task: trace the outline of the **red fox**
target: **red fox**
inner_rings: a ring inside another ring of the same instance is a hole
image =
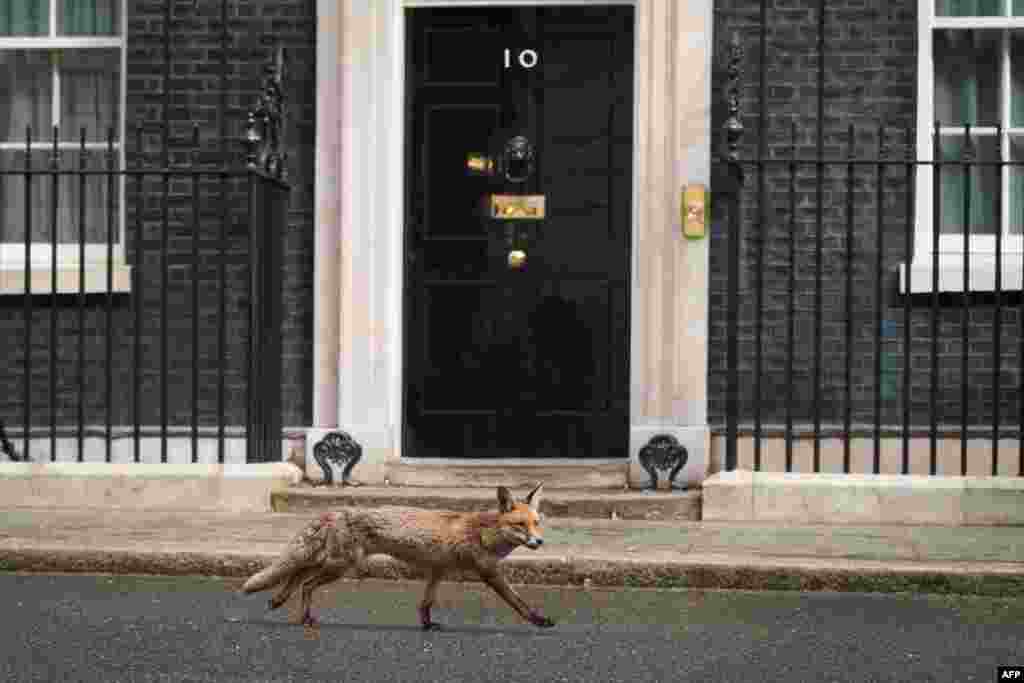
[[[435,630],[441,627],[429,617],[438,586],[446,573],[454,569],[472,570],[527,621],[539,627],[553,627],[555,622],[529,607],[507,582],[498,565],[511,551],[522,545],[535,550],[542,545],[539,506],[543,483],[538,485],[521,501],[513,501],[508,488],[497,488],[498,512],[463,513],[399,507],[383,507],[366,510],[346,508],[324,514],[297,534],[276,561],[247,580],[242,589],[246,594],[266,590],[284,582],[284,586],[269,601],[269,609],[280,608],[301,585],[301,617],[298,623],[312,626],[317,623],[311,613],[312,594],[317,588],[338,580],[351,568],[362,574],[365,557],[374,554],[386,554],[425,570],[428,576],[424,597],[419,606],[420,621],[424,630]]]

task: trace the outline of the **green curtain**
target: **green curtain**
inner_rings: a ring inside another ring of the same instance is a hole
[[[975,166],[970,169],[971,180],[970,197],[970,231],[971,235],[992,234],[999,229],[999,219],[995,212],[995,201],[991,191],[996,183],[991,182],[996,176],[991,166]],[[941,186],[942,234],[959,234],[963,232],[964,203],[965,195],[965,168],[955,164],[951,164],[941,168]],[[952,140],[947,137],[942,142],[943,161],[955,162],[961,160],[963,147],[962,138]],[[979,138],[974,138],[973,143],[976,161],[992,160],[979,152]],[[989,182],[983,185],[983,175]],[[1017,185],[1013,184],[1016,191]]]
[[[60,0],[61,32],[68,35],[110,35],[116,33],[118,27],[117,14],[118,0]],[[49,0],[0,0],[0,35],[17,36],[47,35],[49,31]]]
[[[1016,127],[1024,126],[1024,78],[1014,75],[1011,79],[1011,126]],[[1018,59],[1024,59],[1024,51],[1019,50],[1015,48],[1011,57],[1015,64]]]
[[[991,119],[993,112],[989,112],[985,121],[979,120],[983,83],[980,76],[994,56],[991,51],[984,43],[978,44],[980,36],[972,29],[947,29],[937,32],[935,45],[937,65],[935,86],[937,92],[947,92],[951,100],[951,111],[943,116],[941,123],[945,126],[982,125],[995,125]],[[988,96],[992,95],[991,91],[984,91]]]
[[[979,86],[977,59],[972,30],[959,32],[954,54],[949,55],[957,64],[956,77],[946,85],[952,90],[954,120],[947,125],[958,126],[968,124],[974,126],[979,124]],[[965,192],[965,175],[963,167],[943,166],[941,180],[942,232],[948,234],[962,233]],[[970,202],[971,206],[970,227],[971,234],[992,234],[999,229],[999,220],[995,213],[995,203],[989,187],[982,187],[982,175],[991,178],[990,168],[978,166],[971,170]],[[962,138],[947,138],[942,141],[944,161],[960,161],[963,147]],[[988,0],[947,0],[947,5],[956,5],[955,9],[967,15],[978,13]],[[976,160],[992,160],[981,154],[980,141],[989,139],[972,136]]]
[[[117,28],[116,5],[116,0],[62,0],[62,33],[72,35],[109,35],[115,33]]]
[[[35,35],[44,35],[48,33],[48,0],[0,0],[0,35],[16,36]]]
[[[978,117],[978,100],[979,92],[977,70],[968,68],[960,81],[960,86],[954,94],[954,104],[959,123],[977,126],[979,122]]]
[[[954,17],[971,16],[998,16],[1003,14],[1002,5],[1002,0],[937,0],[937,15]],[[1016,9],[1019,3],[1024,5],[1020,0],[1014,0]]]
[[[1009,169],[1010,189],[1011,196],[1010,201],[1010,224],[1009,231],[1013,234],[1021,234],[1024,230],[1024,167],[1006,167]]]

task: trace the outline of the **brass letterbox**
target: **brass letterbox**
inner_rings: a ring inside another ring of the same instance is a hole
[[[545,218],[545,195],[520,195],[490,194],[485,199],[485,212],[488,218],[504,220],[540,220]]]

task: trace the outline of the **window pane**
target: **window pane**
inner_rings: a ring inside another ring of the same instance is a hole
[[[995,210],[996,195],[1000,191],[997,166],[972,166],[970,176],[970,234],[975,235],[992,235],[999,228],[999,220]],[[941,167],[940,201],[941,205],[941,234],[959,234],[963,233],[965,202],[967,191],[964,169],[959,163]],[[972,136],[975,161],[994,161],[998,159],[994,136]],[[942,161],[958,161],[962,159],[964,136],[942,136]]]
[[[1024,0],[1013,0],[1012,7],[1012,11],[1014,16],[1024,15]]]
[[[1018,127],[1024,127],[1024,33],[1014,31],[1011,35],[1011,126]]]
[[[58,22],[59,32],[66,35],[114,35],[119,33],[119,21],[118,10],[120,4],[119,0],[61,0],[59,6]]]
[[[46,35],[49,31],[49,0],[0,0],[0,35],[7,36],[19,36]]]
[[[61,140],[80,141],[80,130],[85,127],[88,141],[107,141],[108,128],[113,127],[116,140],[119,119],[120,51],[115,50],[63,50],[60,62],[61,86]]]
[[[113,194],[108,193],[109,175],[81,175],[72,173],[79,168],[81,153],[63,151],[58,164],[63,172],[57,175],[57,228],[60,243],[79,243],[80,213],[84,200],[86,244],[107,243],[108,217],[115,216],[114,236],[117,240],[118,176],[113,177]],[[24,243],[25,235],[25,178],[23,174],[0,175],[0,242]],[[30,217],[32,241],[51,242],[53,227],[53,176],[45,171],[30,175]],[[24,168],[26,154],[22,151],[0,151],[0,165],[5,170],[19,170]],[[106,170],[106,161],[102,154],[86,151],[86,170]],[[40,171],[48,168],[49,152],[35,152],[32,158],[32,167]],[[109,201],[113,198],[113,212],[110,211]],[[83,177],[85,181],[84,196],[81,185]]]
[[[935,12],[937,16],[963,17],[968,16],[1003,16],[1002,0],[936,0]]]
[[[0,51],[0,138],[2,142],[24,141],[27,126],[31,126],[34,140],[50,139],[52,131],[52,79],[48,51],[33,50],[29,51]]]
[[[1009,233],[1019,235],[1024,233],[1024,165],[1020,166],[1008,166],[1010,190],[1009,221]],[[1010,161],[1024,162],[1024,139],[1014,136],[1010,143]]]
[[[965,124],[994,126],[999,122],[998,106],[1000,62],[999,31],[961,30],[941,30],[934,33],[935,84],[935,116],[943,126],[956,126]]]

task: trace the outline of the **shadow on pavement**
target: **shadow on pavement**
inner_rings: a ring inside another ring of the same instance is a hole
[[[266,619],[256,619],[240,620],[226,617],[224,621],[229,623],[268,627],[285,628],[312,632],[349,631],[421,633],[425,635],[444,634],[475,635],[502,635],[520,637],[548,637],[557,635],[559,629],[557,625],[552,629],[541,630],[534,627],[468,625],[450,625],[443,624],[441,630],[425,632],[421,627],[414,625],[404,625],[360,624],[329,622],[321,622],[318,628],[309,629],[289,622]]]

